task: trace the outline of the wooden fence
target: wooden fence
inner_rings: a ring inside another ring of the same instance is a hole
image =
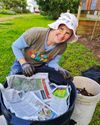
[[[78,35],[84,35],[85,37],[85,35],[90,37],[90,39],[92,39],[98,36],[99,34],[100,36],[100,19],[99,21],[85,20],[79,20],[79,24],[77,32]]]

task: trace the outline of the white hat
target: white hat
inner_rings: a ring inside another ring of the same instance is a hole
[[[58,28],[60,24],[64,24],[70,29],[73,31],[73,35],[71,37],[68,41],[76,41],[78,38],[75,32],[76,32],[76,30],[78,26],[78,21],[76,17],[74,16],[75,15],[68,12],[64,13],[63,12],[60,16],[54,23],[48,24],[49,27],[53,29],[58,29]]]

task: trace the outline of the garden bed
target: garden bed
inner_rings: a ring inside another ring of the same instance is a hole
[[[92,51],[96,58],[99,63],[100,61],[100,35],[97,37],[91,40],[90,41],[90,36],[85,36],[87,35],[79,37],[79,41],[78,39],[79,43],[80,43],[84,45]]]

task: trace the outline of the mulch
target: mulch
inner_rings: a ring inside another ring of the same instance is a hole
[[[95,38],[91,40],[90,40],[89,36],[80,36],[78,42],[84,45],[92,51],[98,62],[100,62],[100,35]]]

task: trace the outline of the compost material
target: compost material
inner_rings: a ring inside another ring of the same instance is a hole
[[[85,96],[94,96],[94,95],[88,92],[87,91],[85,88],[78,88],[76,89],[80,92],[79,93]]]

